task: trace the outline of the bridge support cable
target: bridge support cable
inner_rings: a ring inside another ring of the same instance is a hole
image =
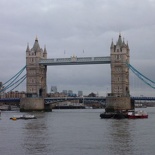
[[[18,81],[16,81],[18,77],[21,75],[22,72],[19,74],[4,88],[5,91],[7,89],[14,85],[14,84],[17,83]],[[16,82],[15,81],[16,81]]]
[[[26,79],[26,74],[19,79],[18,80],[19,77],[25,69],[26,67],[25,65],[19,72],[6,82],[2,85],[2,90],[1,88],[0,93],[3,92],[9,88],[15,85],[15,84],[20,85],[18,83],[22,84],[21,83]],[[7,85],[5,84],[10,83]],[[17,87],[16,85],[15,87]]]
[[[19,85],[18,83],[22,84],[21,83],[21,80],[23,82],[26,78],[26,74],[23,76],[15,82],[2,89],[1,91],[4,91],[8,89],[16,84]],[[16,85],[15,87],[17,87]],[[24,80],[23,81],[23,79],[24,79]],[[15,88],[14,87],[14,89],[15,89]],[[13,90],[13,89],[12,88],[12,90]]]
[[[3,84],[2,87],[13,79],[17,77],[16,76],[20,75],[25,69],[26,67],[25,65],[19,72],[10,79]]]
[[[154,89],[155,89],[155,82],[145,76],[137,70],[132,66],[129,64],[127,64],[128,68],[140,79],[146,84]]]
[[[24,78],[19,79],[22,80],[13,88],[8,92],[11,92],[12,91],[20,85],[26,78],[26,74],[22,77]]]

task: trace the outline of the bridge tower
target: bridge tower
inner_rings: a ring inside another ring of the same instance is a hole
[[[40,47],[37,37],[31,50],[29,49],[29,45],[27,45],[26,56],[26,62],[27,80],[27,97],[46,97],[46,76],[47,66],[41,65],[39,63],[40,60],[43,59],[47,59],[47,53],[46,48],[45,46],[44,50],[41,48]]]
[[[36,38],[33,46],[30,50],[29,45],[27,45],[26,54],[26,70],[27,74],[26,89],[27,97],[21,100],[21,111],[42,110],[44,110],[44,99],[46,96],[46,78],[47,66],[45,65],[40,65],[39,62],[42,59],[47,59],[47,54],[46,47],[44,47],[44,50],[40,47],[37,36]]]
[[[108,95],[106,99],[107,106],[106,107],[106,111],[112,111],[123,110],[127,110],[132,109],[130,98],[129,81],[129,69],[126,64],[127,62],[128,64],[130,60],[130,56],[129,52],[130,52],[129,48],[128,43],[125,43],[123,38],[123,42],[120,34],[117,42],[116,45],[112,41],[110,49],[111,61],[111,93],[109,94]]]

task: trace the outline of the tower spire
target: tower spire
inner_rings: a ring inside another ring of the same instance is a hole
[[[38,41],[38,38],[36,34],[36,38],[35,41]]]
[[[113,40],[112,38],[111,47],[110,46],[111,49],[115,47],[114,46]]]
[[[120,34],[119,32],[119,37],[117,43],[117,45],[121,46],[122,44],[121,32]]]
[[[26,52],[29,52],[30,51],[29,47],[29,43],[27,43],[27,47]]]
[[[38,41],[38,37],[36,35],[36,38],[32,49],[34,49],[32,50],[36,52],[40,50],[40,46]]]
[[[47,54],[46,45],[44,45],[43,57],[46,58],[47,58]]]
[[[126,47],[126,45],[123,37],[122,47]]]
[[[45,44],[44,47],[44,53],[47,53],[46,46]]]

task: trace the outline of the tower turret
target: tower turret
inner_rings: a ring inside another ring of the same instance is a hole
[[[46,46],[44,46],[44,48],[43,57],[47,59],[47,53]]]

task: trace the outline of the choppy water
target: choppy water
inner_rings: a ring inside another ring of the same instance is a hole
[[[125,119],[121,120],[105,119],[100,119],[99,114],[104,110],[100,109],[62,110],[53,110],[53,112],[45,113],[34,113],[37,117],[37,119],[31,120],[21,120],[13,121],[9,119],[11,116],[22,113],[18,112],[2,112],[0,123],[0,155],[141,155],[145,154],[150,155],[155,155],[155,108],[145,108],[149,115],[149,119],[143,119],[131,120]]]

